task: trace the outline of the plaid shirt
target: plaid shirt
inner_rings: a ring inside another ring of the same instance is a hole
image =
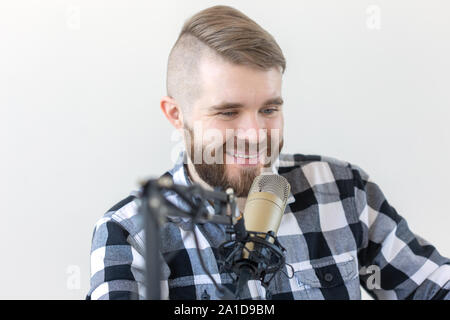
[[[268,286],[273,299],[361,299],[361,286],[375,299],[450,299],[450,259],[441,256],[431,244],[411,231],[406,222],[387,201],[380,189],[360,167],[330,157],[296,154],[292,155],[280,154],[275,171],[290,181],[291,193],[277,235],[280,243],[286,250],[286,262],[292,266],[277,274]],[[92,239],[91,260],[91,286],[86,299],[141,299],[145,297],[144,233],[141,218],[137,213],[139,192],[132,192],[128,197],[115,205],[97,222]],[[170,299],[218,299],[217,293],[213,284],[200,265],[192,230],[188,221],[181,218],[170,218],[161,230],[162,244],[161,253],[163,258],[161,286],[163,297]],[[226,239],[225,226],[209,223],[195,224],[194,232],[198,235],[201,254],[209,271],[216,281],[232,289],[232,277],[219,270],[217,249]],[[259,281],[249,281],[241,297],[245,299],[262,299],[266,297],[265,290]],[[165,173],[172,176],[175,183],[186,185],[190,183],[185,166],[179,161],[172,170]],[[166,194],[167,199],[176,204],[180,203],[175,194]],[[376,285],[377,270],[380,283]]]

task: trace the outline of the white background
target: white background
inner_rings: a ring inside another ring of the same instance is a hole
[[[138,186],[139,180],[160,175],[171,167],[172,129],[159,110],[159,98],[165,94],[165,69],[169,52],[184,21],[199,10],[218,3],[214,1],[99,1],[10,1],[0,3],[0,209],[2,224],[0,244],[0,299],[84,299],[89,287],[89,250],[94,225],[104,212]],[[360,165],[379,184],[390,202],[407,221],[412,230],[433,243],[444,256],[450,256],[449,228],[450,224],[450,130],[448,124],[450,117],[450,3],[444,0],[326,1],[264,1],[220,1],[243,11],[275,36],[287,59],[287,69],[283,81],[286,123],[285,152],[328,155]],[[79,288],[76,280],[79,270]]]

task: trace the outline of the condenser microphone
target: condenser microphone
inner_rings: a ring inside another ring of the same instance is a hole
[[[271,243],[275,243],[275,237],[278,231],[285,209],[287,200],[290,193],[290,185],[286,178],[277,174],[269,173],[263,173],[255,178],[249,191],[244,211],[243,218],[246,231],[254,235],[253,240],[246,243],[242,253],[242,259],[239,266],[238,273],[238,281],[236,291],[238,296],[243,287],[249,280],[257,278],[255,275],[264,273],[264,270],[255,270],[267,264],[260,262],[264,260],[264,255],[267,254],[267,246],[254,237],[260,237],[265,239]]]
[[[263,173],[255,178],[250,189],[245,206],[244,213],[244,221],[246,230],[255,232],[266,233],[272,231],[276,236],[285,209],[287,200],[290,192],[290,185],[285,177],[272,173]]]

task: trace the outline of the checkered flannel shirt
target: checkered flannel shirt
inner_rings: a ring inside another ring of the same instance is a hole
[[[277,235],[280,243],[286,250],[286,261],[292,268],[286,265],[284,272],[278,272],[268,287],[272,299],[361,299],[361,286],[375,299],[450,299],[450,259],[441,256],[431,244],[411,231],[405,221],[388,202],[380,189],[361,168],[352,164],[328,157],[297,154],[292,155],[280,154],[275,170],[290,182],[291,192]],[[93,233],[91,255],[91,286],[86,299],[145,299],[145,286],[144,235],[142,221],[137,213],[139,202],[139,192],[132,192],[128,197],[115,205],[97,222]],[[200,264],[190,223],[185,218],[170,218],[161,230],[161,256],[163,260],[161,286],[163,298],[172,299],[219,299],[216,289]],[[225,226],[209,223],[195,224],[194,232],[198,235],[201,254],[209,271],[217,282],[233,290],[232,277],[219,269],[217,248],[226,240]],[[244,299],[266,299],[266,291],[259,281],[251,280],[240,296]],[[175,183],[186,185],[192,183],[182,162],[178,161],[174,168],[165,174],[172,177]],[[175,204],[180,203],[176,195],[168,193],[165,197]]]

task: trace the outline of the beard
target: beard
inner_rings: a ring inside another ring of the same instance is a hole
[[[189,144],[186,149],[188,157],[189,157],[199,177],[209,185],[213,187],[217,187],[223,190],[230,188],[234,189],[233,190],[236,197],[247,197],[252,184],[254,180],[261,172],[262,167],[266,168],[271,166],[273,162],[280,153],[282,149],[284,142],[282,137],[275,149],[277,153],[272,153],[272,138],[270,134],[267,135],[267,151],[266,155],[269,160],[262,165],[246,166],[241,166],[237,175],[233,177],[227,169],[226,159],[225,161],[226,153],[225,154],[226,143],[219,148],[212,150],[211,155],[216,160],[216,150],[223,156],[222,161],[216,161],[212,163],[206,163],[203,158],[200,163],[194,162],[195,143],[194,130],[189,127],[185,127],[185,129],[188,133],[190,135]],[[250,150],[249,142],[245,140],[245,150]],[[201,150],[202,158],[206,147],[202,145]]]

